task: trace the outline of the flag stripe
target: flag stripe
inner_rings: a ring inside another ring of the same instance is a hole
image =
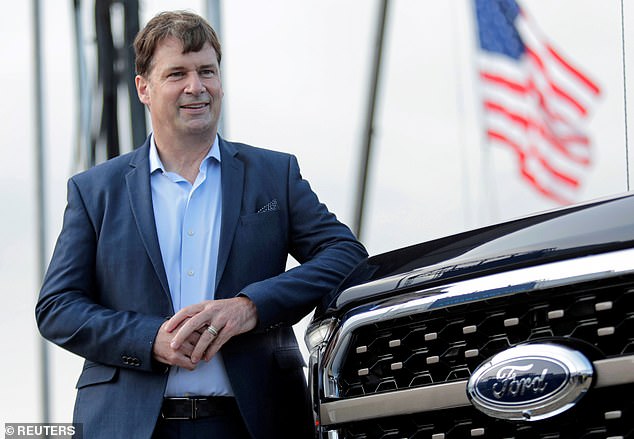
[[[512,91],[519,93],[525,93],[528,91],[528,87],[524,84],[513,81],[503,76],[494,74],[490,72],[485,71],[481,71],[480,75],[483,80],[487,81],[506,88]]]
[[[540,106],[543,110],[554,121],[564,121],[565,119],[562,115],[558,114],[550,108],[548,102],[540,91],[538,87],[537,88],[530,78],[526,84],[517,83],[501,76],[487,72],[481,71],[480,75],[483,80],[499,86],[506,87],[507,90],[522,94],[532,94],[538,97],[538,101]]]
[[[548,85],[552,91],[571,105],[583,116],[587,116],[587,110],[579,102],[553,81],[545,67],[544,63],[537,53],[527,46],[526,51],[529,57],[539,69]]]
[[[520,166],[520,175],[526,180],[543,195],[560,203],[561,204],[569,204],[570,200],[546,187],[541,183],[541,179],[537,178],[527,167],[527,158],[523,147],[512,141],[502,134],[501,133],[489,130],[487,134],[490,139],[497,141],[509,147],[517,154]]]
[[[567,138],[558,137],[550,130],[548,126],[535,119],[525,117],[519,114],[514,113],[510,111],[504,106],[492,101],[485,101],[484,106],[487,110],[501,114],[510,122],[518,124],[525,130],[531,129],[540,134],[542,138],[560,153],[572,161],[584,165],[590,164],[590,160],[588,156],[576,154],[573,150],[574,145],[578,143],[584,146],[588,146],[588,138],[571,136]]]
[[[594,95],[598,96],[600,93],[599,87],[586,76],[582,74],[579,70],[575,68],[558,54],[549,44],[547,49],[551,56],[555,59],[581,82],[585,84],[585,85]]]

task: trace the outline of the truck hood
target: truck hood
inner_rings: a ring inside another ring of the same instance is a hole
[[[626,248],[634,246],[634,192],[546,212],[441,238],[370,257],[358,265],[335,291],[322,302],[315,314],[316,319],[340,314],[355,306],[389,296],[423,289],[441,284],[543,263]]]

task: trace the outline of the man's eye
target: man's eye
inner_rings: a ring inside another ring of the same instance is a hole
[[[200,75],[204,77],[211,77],[216,74],[214,70],[206,69],[201,71],[200,70]]]
[[[183,76],[183,73],[181,72],[171,72],[168,76],[168,77],[173,78],[177,78]]]

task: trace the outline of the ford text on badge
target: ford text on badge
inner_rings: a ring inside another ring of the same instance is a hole
[[[569,409],[586,393],[592,381],[593,370],[590,361],[578,351],[559,345],[542,343],[523,345],[508,349],[487,360],[476,369],[469,380],[467,391],[472,404],[483,413],[496,418],[515,420],[537,420],[550,417]]]

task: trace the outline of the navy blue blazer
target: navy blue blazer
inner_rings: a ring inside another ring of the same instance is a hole
[[[67,205],[62,228],[36,306],[36,320],[43,337],[86,359],[78,384],[73,421],[83,424],[85,438],[150,438],[159,413],[167,378],[166,368],[152,360],[152,343],[161,324],[174,313],[156,231],[151,198],[148,152],[149,141],[140,148],[72,177],[68,183]],[[303,363],[291,326],[309,312],[325,294],[329,293],[356,264],[368,254],[352,233],[329,212],[302,178],[294,156],[220,139],[222,191],[222,220],[217,273],[217,298],[227,298],[245,293],[257,306],[259,321],[255,330],[231,339],[222,349],[226,368],[241,411],[253,438],[291,437],[310,437],[312,420],[306,394]],[[285,272],[288,254],[302,265]]]

